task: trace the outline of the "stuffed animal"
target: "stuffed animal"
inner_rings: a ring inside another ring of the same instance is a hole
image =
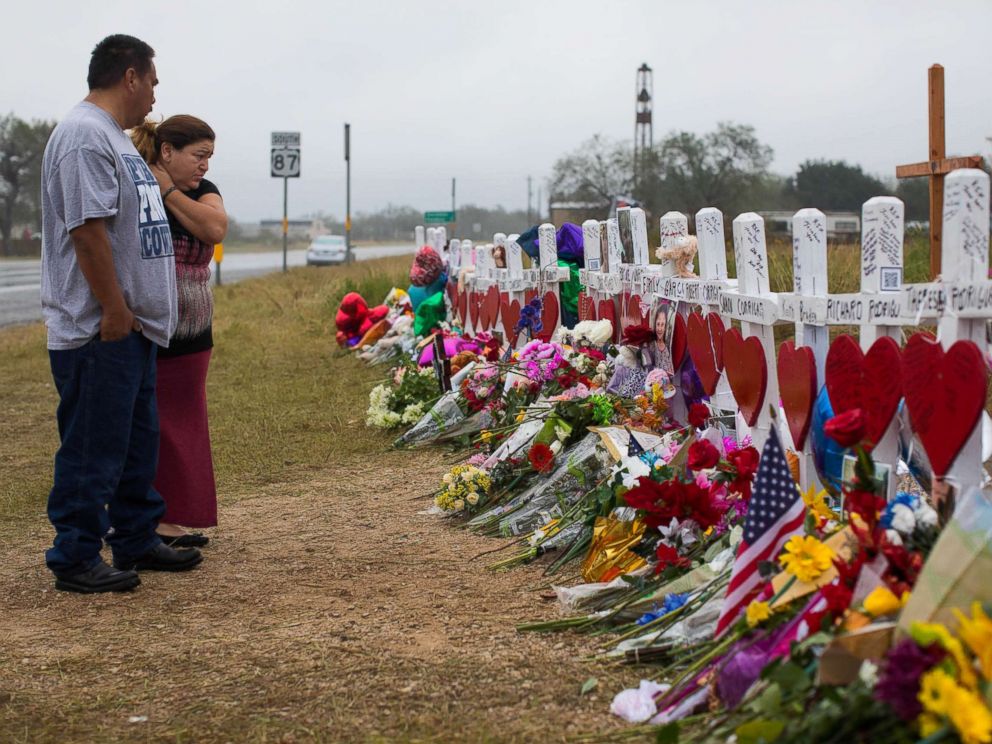
[[[372,327],[387,316],[389,309],[387,305],[380,305],[370,309],[362,296],[355,292],[349,292],[341,301],[335,319],[337,331],[336,336],[337,343],[343,347],[354,347]]]
[[[681,278],[698,278],[692,270],[693,260],[698,250],[698,244],[696,236],[685,236],[677,239],[673,247],[666,249],[660,247],[656,249],[656,256],[663,261],[672,260],[675,266],[675,276]]]

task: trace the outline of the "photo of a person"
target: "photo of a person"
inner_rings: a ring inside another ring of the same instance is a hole
[[[619,235],[622,248],[623,259],[623,263],[630,264],[634,264],[634,253],[630,207],[617,208],[617,219]]]
[[[670,349],[674,327],[675,305],[667,302],[658,302],[652,310],[651,319],[651,327],[657,337],[641,348],[642,364],[645,370],[661,369],[670,377],[674,376],[674,368]]]
[[[607,224],[604,220],[599,223],[600,249],[600,271],[604,273],[608,273],[610,269],[609,252],[609,248]]]

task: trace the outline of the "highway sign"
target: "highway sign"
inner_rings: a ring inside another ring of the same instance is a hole
[[[439,211],[435,212],[424,212],[424,221],[428,224],[442,224],[455,222],[456,213],[453,211]]]
[[[271,144],[272,148],[283,148],[287,147],[300,149],[300,132],[271,132]]]
[[[287,178],[300,176],[300,150],[297,148],[279,148],[273,147],[271,151],[271,175],[274,177],[282,177]]]

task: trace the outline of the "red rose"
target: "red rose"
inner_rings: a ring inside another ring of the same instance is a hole
[[[693,443],[689,449],[687,465],[693,471],[699,471],[708,469],[713,467],[718,463],[720,455],[719,451],[713,444],[706,440],[700,440]]]
[[[657,527],[663,524],[669,524],[673,517],[681,521],[692,519],[704,530],[719,523],[723,513],[722,502],[713,496],[709,490],[700,487],[695,482],[683,483],[675,479],[659,483],[644,477],[639,480],[637,486],[624,494],[624,499],[627,505],[645,512],[645,524],[649,527]]]
[[[829,584],[821,588],[822,595],[827,604],[826,610],[832,613],[833,617],[840,618],[850,606],[853,596],[853,591],[841,582]]]
[[[696,428],[703,428],[710,416],[710,412],[707,406],[702,403],[694,403],[690,408],[688,414],[688,421],[690,425]]]
[[[685,568],[689,567],[692,563],[686,558],[679,555],[676,549],[664,544],[659,544],[656,551],[658,562],[654,573],[660,573],[669,566],[673,566]]]
[[[727,490],[741,494],[745,500],[749,500],[751,495],[752,479],[757,470],[760,456],[757,450],[753,446],[742,449],[734,450],[727,455],[727,459],[736,472],[734,479],[729,486]]]
[[[835,416],[828,420],[824,426],[824,433],[842,447],[848,448],[857,445],[865,438],[865,418],[861,408],[856,408]]]
[[[535,443],[528,452],[528,459],[534,470],[540,473],[545,473],[550,472],[554,465],[554,454],[548,445],[541,443]]]

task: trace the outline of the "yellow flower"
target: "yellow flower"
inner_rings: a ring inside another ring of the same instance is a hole
[[[481,431],[480,438],[483,443],[487,444],[490,442],[494,435],[492,431],[487,429]]]
[[[808,510],[814,515],[820,518],[828,520],[838,520],[838,515],[826,505],[826,500],[827,494],[825,490],[816,491],[815,487],[811,485],[805,493],[801,493],[802,498]]]
[[[958,686],[952,696],[952,704],[947,712],[947,716],[956,730],[963,744],[989,744],[992,740],[992,713],[977,693]]]
[[[987,680],[992,680],[992,620],[985,613],[980,603],[976,600],[972,605],[972,618],[968,617],[958,610],[953,611],[959,622],[958,634],[977,658],[982,675]]]
[[[787,572],[803,582],[810,582],[815,580],[830,566],[835,554],[832,549],[813,537],[796,535],[789,539],[784,548],[785,553],[779,557],[779,561]]]
[[[754,627],[759,623],[765,620],[771,616],[771,611],[768,603],[755,600],[750,603],[746,610],[746,617],[749,627]]]
[[[917,720],[917,724],[919,728],[921,737],[926,738],[930,737],[943,727],[943,722],[940,718],[928,713],[922,713]]]
[[[904,592],[901,598],[897,597],[888,587],[881,585],[872,591],[864,600],[864,607],[867,612],[874,617],[894,614],[902,608],[910,596],[908,592]]]
[[[947,628],[938,623],[926,623],[914,622],[911,627],[910,633],[913,639],[921,646],[926,646],[936,643],[949,653],[953,659],[963,686],[973,690],[978,682],[971,664],[959,639],[951,635]]]
[[[957,685],[953,678],[942,669],[938,667],[927,672],[922,676],[918,696],[919,701],[926,711],[936,716],[942,716],[946,714],[953,701]]]

